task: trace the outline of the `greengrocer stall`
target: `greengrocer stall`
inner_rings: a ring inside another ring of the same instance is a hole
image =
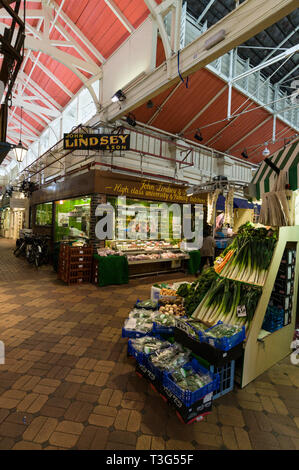
[[[289,354],[295,328],[299,265],[299,227],[267,227],[246,223],[239,230],[234,240],[215,261],[215,266],[204,270],[197,280],[191,283],[152,285],[151,299],[137,302],[130,312],[122,331],[122,337],[128,337],[128,355],[136,358],[136,372],[147,379],[166,401],[175,407],[180,419],[186,423],[199,420],[212,409],[213,401],[232,390],[235,382],[244,387],[269,368]]]

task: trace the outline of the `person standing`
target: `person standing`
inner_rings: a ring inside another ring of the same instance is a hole
[[[207,228],[204,233],[203,245],[200,251],[201,253],[201,261],[199,270],[199,274],[202,272],[203,268],[208,263],[210,267],[213,266],[215,254],[215,251],[216,243],[214,239],[211,234],[211,229]]]

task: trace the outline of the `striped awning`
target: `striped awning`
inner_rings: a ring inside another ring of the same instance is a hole
[[[289,171],[288,172],[289,183],[292,190],[295,190],[299,188],[299,139],[297,141],[289,145],[272,155],[269,159],[281,170]],[[277,175],[273,169],[265,162],[263,162],[254,177],[251,183],[255,185],[256,191],[256,199],[259,200],[265,192],[273,190]]]

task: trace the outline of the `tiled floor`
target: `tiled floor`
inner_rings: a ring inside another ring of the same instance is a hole
[[[6,344],[6,364],[0,367],[0,449],[106,449],[110,450],[161,449],[299,449],[299,367],[291,364],[288,357],[242,390],[238,388],[214,402],[213,413],[202,422],[186,425],[181,424],[172,410],[149,387],[146,382],[135,375],[133,361],[126,357],[126,340],[120,338],[121,325],[136,298],[148,298],[151,283],[135,281],[126,287],[99,288],[89,284],[69,287],[59,282],[51,268],[44,267],[37,272],[22,259],[16,259],[12,253],[12,242],[0,238],[0,338]]]

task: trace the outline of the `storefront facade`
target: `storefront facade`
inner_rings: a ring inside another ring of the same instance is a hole
[[[126,199],[128,207],[134,205],[134,209],[143,208],[149,208],[151,204],[166,204],[169,208],[172,204],[176,204],[181,208],[183,204],[198,204],[203,205],[207,202],[205,195],[201,195],[188,197],[186,193],[186,187],[157,181],[132,177],[107,171],[92,170],[87,173],[70,178],[62,183],[52,184],[34,192],[31,198],[32,220],[32,228],[35,233],[44,234],[52,237],[53,241],[57,242],[73,237],[80,237],[88,239],[94,246],[104,244],[98,240],[95,233],[95,227],[97,220],[95,212],[98,205],[109,203],[115,208],[118,198]]]

